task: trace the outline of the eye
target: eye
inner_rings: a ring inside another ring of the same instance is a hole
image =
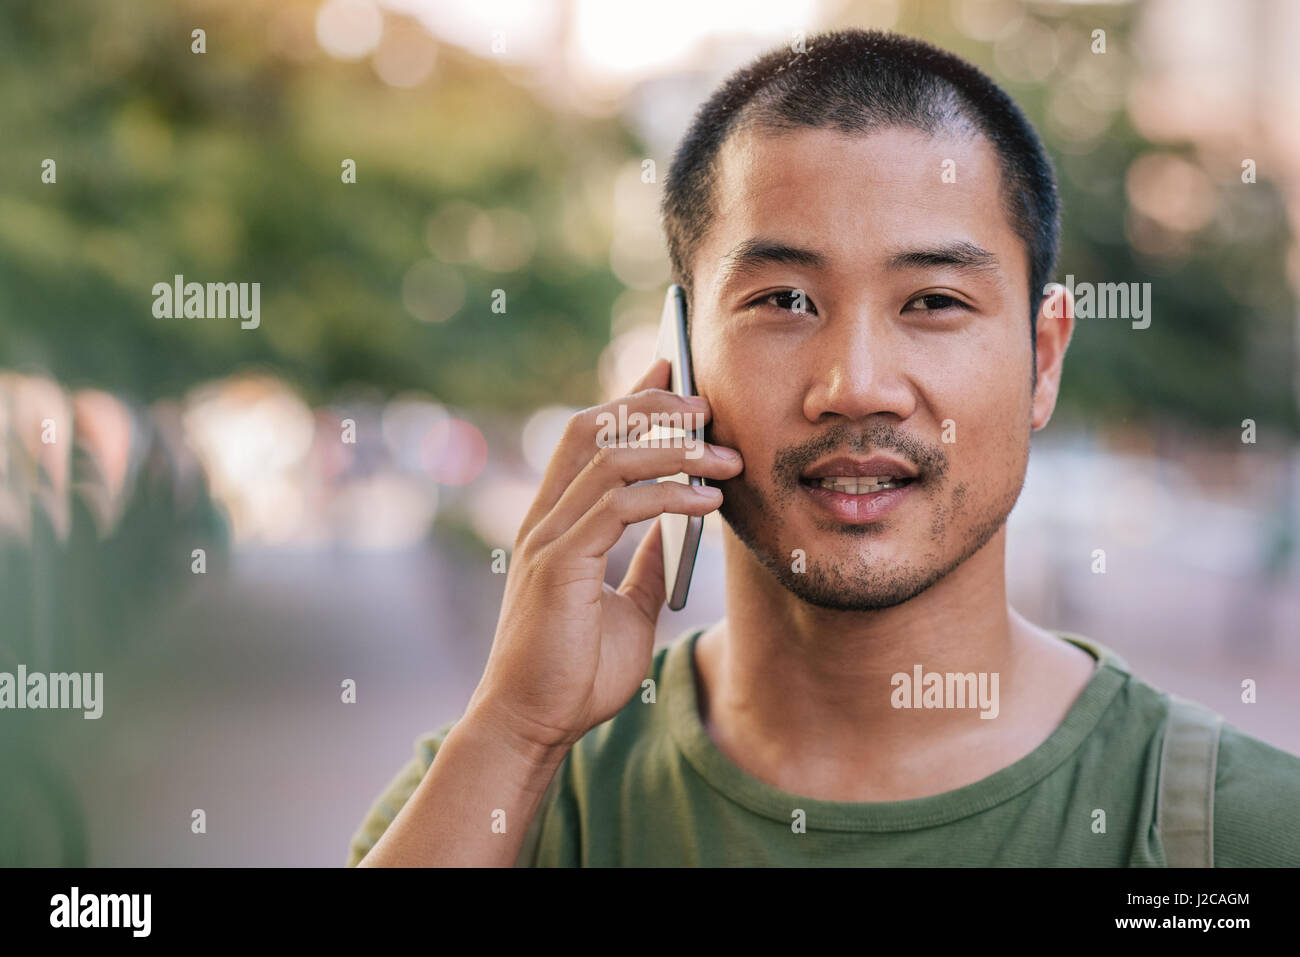
[[[971,309],[967,304],[953,297],[944,294],[932,293],[916,297],[905,306],[903,311],[934,312],[942,312],[953,308],[965,310]],[[917,303],[924,303],[923,308],[910,308]]]
[[[783,290],[760,298],[752,303],[751,307],[770,303],[776,308],[798,314],[803,313],[816,315],[817,311],[810,298],[799,290]]]

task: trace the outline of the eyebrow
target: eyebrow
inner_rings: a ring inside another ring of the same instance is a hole
[[[718,288],[724,288],[738,278],[756,271],[763,266],[774,264],[803,266],[815,269],[825,269],[830,264],[826,256],[814,250],[762,238],[750,238],[740,243],[721,260],[717,284]],[[999,261],[994,254],[969,241],[956,241],[939,246],[905,251],[893,255],[886,261],[886,268],[892,271],[915,269],[952,267],[962,271],[981,272],[998,269]]]
[[[992,253],[973,243],[966,241],[958,241],[938,247],[901,252],[891,257],[887,263],[887,268],[894,270],[921,268],[953,267],[965,271],[984,271],[996,269],[999,264],[997,257]]]
[[[718,288],[724,288],[738,278],[756,271],[763,266],[772,264],[804,266],[815,269],[825,269],[829,263],[825,256],[813,250],[780,242],[758,238],[751,238],[742,242],[722,259],[719,269],[717,284]]]

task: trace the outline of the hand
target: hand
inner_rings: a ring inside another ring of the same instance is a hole
[[[700,439],[696,448],[598,446],[602,412],[618,419],[618,405],[625,404],[627,418],[636,413],[702,413],[706,422],[711,414],[706,399],[680,397],[668,390],[670,365],[659,358],[627,396],[579,412],[570,419],[515,542],[500,617],[485,672],[468,708],[526,745],[547,749],[568,748],[593,727],[615,715],[635,695],[651,666],[656,622],[665,599],[659,522],[653,524],[637,548],[627,573],[617,590],[605,583],[606,556],[628,526],[667,512],[703,516],[722,504],[722,492],[715,487],[693,487],[677,482],[641,482],[683,472],[718,480],[736,477],[744,468],[738,452],[729,457]]]

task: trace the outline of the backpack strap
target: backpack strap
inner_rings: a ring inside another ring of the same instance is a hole
[[[1213,830],[1215,786],[1219,738],[1224,719],[1218,713],[1170,693],[1170,708],[1159,768],[1156,826],[1164,848],[1168,867],[1214,867],[1214,837]]]

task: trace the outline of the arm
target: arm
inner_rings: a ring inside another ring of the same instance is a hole
[[[739,456],[706,444],[700,456],[689,447],[642,442],[644,434],[608,436],[608,422],[650,421],[649,414],[697,412],[707,421],[707,400],[668,393],[669,364],[659,358],[629,395],[572,416],[516,539],[496,633],[483,676],[461,720],[451,729],[429,767],[392,823],[361,862],[362,866],[509,866],[514,863],[548,785],[569,750],[587,731],[614,716],[638,690],[651,662],[656,622],[665,598],[662,548],[658,521],[643,538],[618,590],[605,583],[606,556],[628,526],[669,512],[703,516],[722,504],[720,489],[649,480],[684,472],[713,479],[732,478],[744,468]]]
[[[388,827],[356,866],[514,866],[529,825],[551,780],[568,748],[547,748],[512,739],[489,716],[471,713],[455,723],[437,748],[433,762]],[[413,769],[408,768],[390,791],[401,789],[401,779]]]

